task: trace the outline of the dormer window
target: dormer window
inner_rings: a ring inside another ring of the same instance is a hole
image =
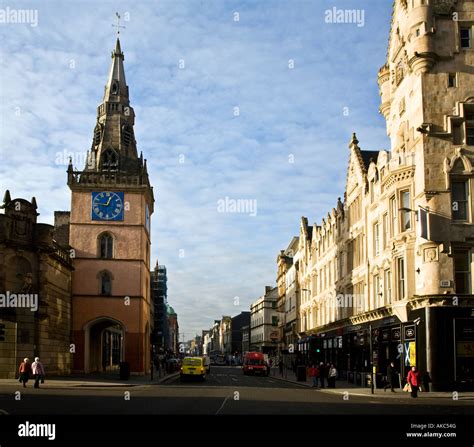
[[[116,172],[118,169],[118,156],[115,151],[111,149],[108,149],[103,153],[102,158],[102,170],[113,172]]]

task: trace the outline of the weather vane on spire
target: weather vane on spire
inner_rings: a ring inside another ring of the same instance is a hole
[[[121,17],[118,12],[116,12],[117,22],[117,24],[112,24],[112,27],[116,27],[117,29],[117,36],[119,36],[120,32],[120,28],[127,28],[124,26],[120,25],[120,21]]]

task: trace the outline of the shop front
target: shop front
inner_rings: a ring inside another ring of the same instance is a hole
[[[395,364],[397,370],[401,372],[401,377],[405,377],[411,365],[416,363],[416,324],[412,322],[402,323],[395,315],[361,324],[346,326],[330,331],[317,334],[318,343],[321,347],[321,359],[326,363],[334,363],[338,370],[340,379],[346,379],[349,383],[361,386],[371,386],[373,367],[375,372],[375,386],[380,388],[384,385],[387,367],[392,360]]]

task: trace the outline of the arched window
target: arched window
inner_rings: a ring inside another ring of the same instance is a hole
[[[110,273],[105,271],[100,274],[100,294],[103,295],[111,295],[112,282],[112,278]]]
[[[102,158],[102,170],[104,170],[114,172],[118,170],[118,157],[115,151],[111,149],[108,149],[103,153]]]
[[[99,257],[105,259],[109,259],[113,258],[113,238],[111,234],[109,233],[103,233],[99,238]]]

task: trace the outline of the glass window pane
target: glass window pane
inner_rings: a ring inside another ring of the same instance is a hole
[[[452,213],[453,219],[460,220],[467,220],[467,204],[468,206],[467,197],[467,182],[463,181],[453,181],[451,189],[452,197]]]
[[[466,125],[466,144],[469,145],[474,145],[474,126],[470,125]]]
[[[464,48],[470,48],[470,29],[468,28],[461,28],[460,32],[461,42],[461,47]]]
[[[468,293],[469,287],[469,280],[468,275],[462,272],[457,272],[455,275],[456,289],[456,293],[461,293],[459,294]]]
[[[453,255],[454,261],[456,293],[470,293],[470,269],[470,250],[456,250]]]
[[[469,271],[469,251],[467,250],[460,250],[454,252],[454,256],[455,270],[458,271],[462,271],[464,272]]]
[[[110,276],[106,273],[104,273],[101,278],[101,294],[108,295],[111,293],[111,281]]]
[[[402,229],[403,231],[407,230],[411,228],[411,210],[410,195],[409,191],[403,191],[401,194],[402,209],[401,214],[402,212]]]

